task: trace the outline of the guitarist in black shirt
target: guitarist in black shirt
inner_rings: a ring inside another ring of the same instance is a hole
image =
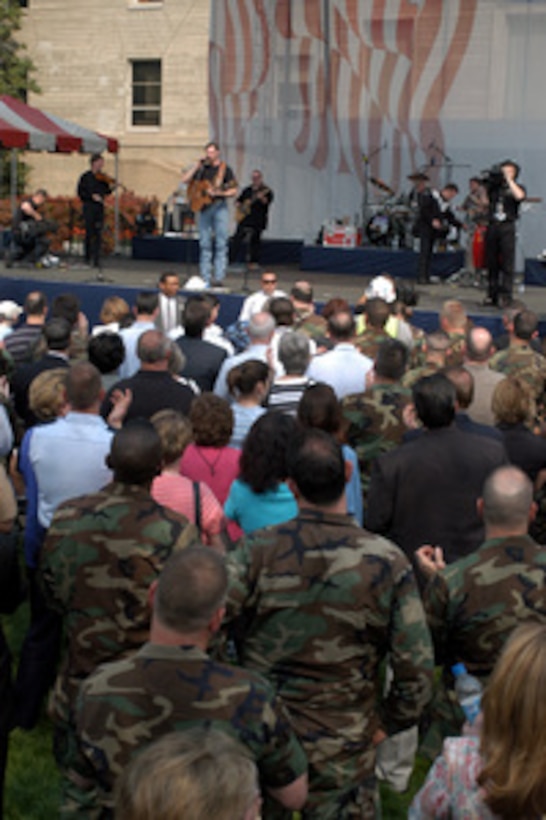
[[[238,261],[240,251],[242,246],[247,246],[246,260],[250,267],[257,267],[259,260],[259,254],[262,232],[267,228],[269,208],[274,198],[273,191],[264,183],[262,172],[256,169],[252,173],[252,184],[243,189],[236,201],[236,219],[238,223],[237,229],[231,241],[231,261]]]

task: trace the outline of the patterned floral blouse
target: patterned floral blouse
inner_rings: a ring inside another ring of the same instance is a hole
[[[479,739],[474,737],[446,738],[443,746],[442,755],[438,757],[429,772],[423,787],[415,797],[410,807],[408,815],[408,820],[441,820],[445,818],[451,820],[493,820],[498,816],[493,814],[483,801],[484,793],[476,781],[483,765],[479,750]]]

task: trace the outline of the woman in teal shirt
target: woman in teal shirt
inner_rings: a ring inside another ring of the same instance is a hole
[[[250,429],[243,446],[240,463],[240,475],[233,483],[224,507],[226,517],[237,523],[246,534],[266,526],[279,524],[294,518],[298,512],[298,506],[292,493],[285,481],[286,475],[286,454],[292,438],[296,430],[296,422],[291,416],[280,413],[269,412],[259,418]]]

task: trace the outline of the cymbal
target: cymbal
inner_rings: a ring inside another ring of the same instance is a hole
[[[374,177],[370,177],[370,182],[376,187],[380,190],[391,195],[395,195],[395,191],[386,183],[382,180],[378,178]]]
[[[425,181],[429,181],[429,176],[421,171],[417,171],[407,176],[407,179],[413,182]]]
[[[540,203],[543,201],[542,197],[526,197],[525,201],[529,203],[535,204],[536,203]]]

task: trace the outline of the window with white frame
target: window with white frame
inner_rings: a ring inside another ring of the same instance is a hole
[[[141,60],[132,60],[132,126],[161,126],[161,60],[147,59]]]

